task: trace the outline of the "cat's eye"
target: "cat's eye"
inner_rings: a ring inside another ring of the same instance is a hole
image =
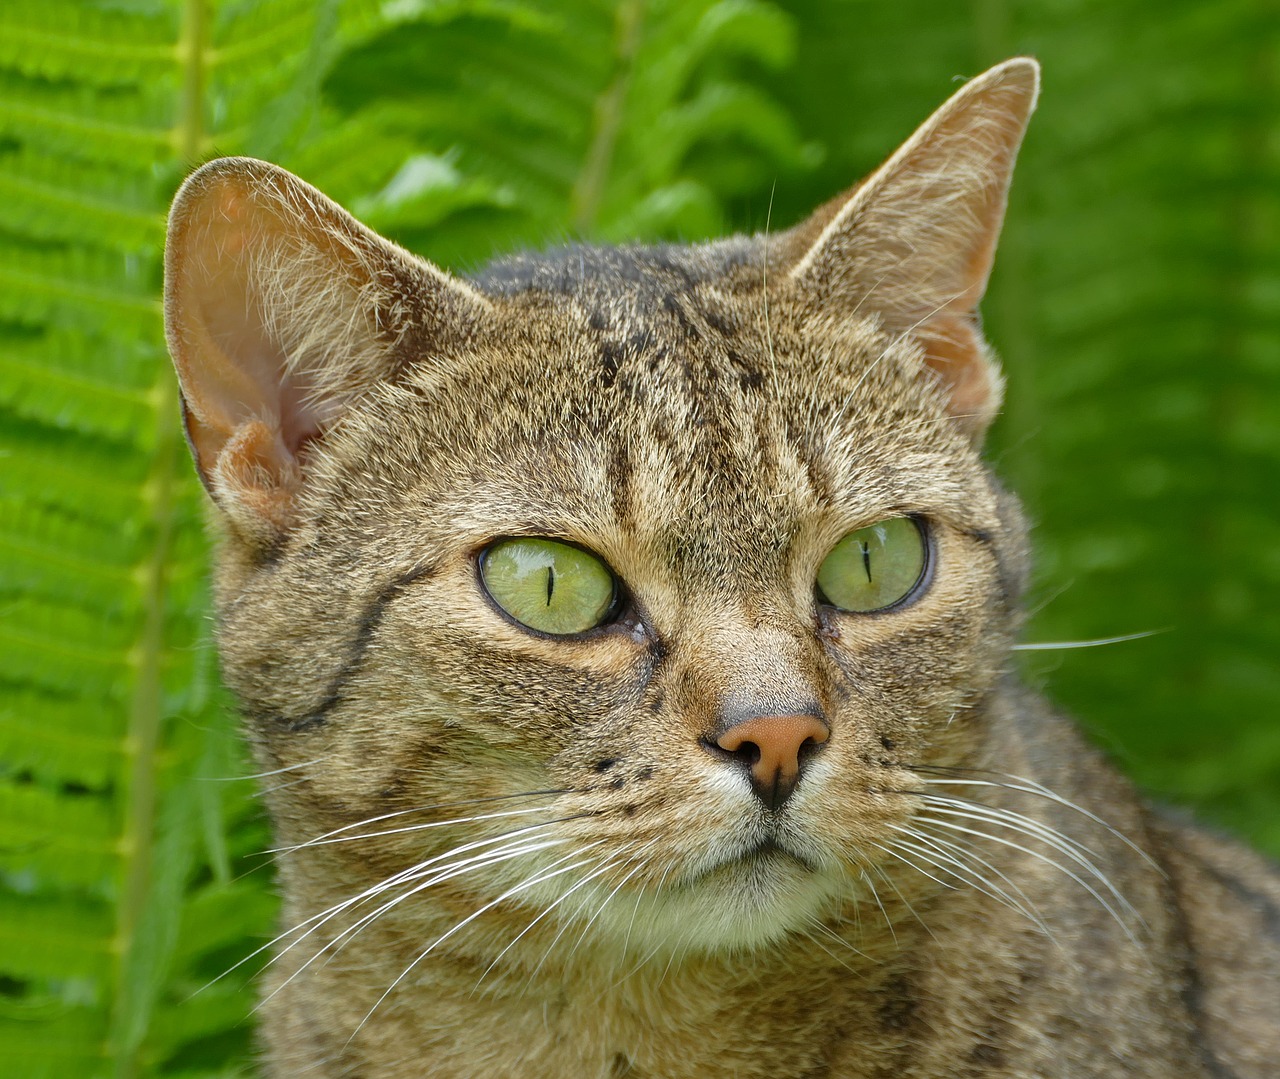
[[[928,558],[926,536],[921,526],[914,518],[898,516],[858,530],[844,537],[827,556],[818,571],[817,584],[821,600],[841,610],[862,613],[876,612],[896,606],[911,596],[924,579]]]
[[[566,543],[535,537],[524,537],[498,541],[483,551],[479,561],[480,576],[485,589],[494,602],[513,619],[530,629],[553,635],[570,635],[582,633],[601,625],[613,614],[617,604],[618,590],[615,578],[603,561],[586,551]]]

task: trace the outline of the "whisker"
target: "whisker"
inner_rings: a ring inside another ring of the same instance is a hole
[[[515,944],[534,928],[534,926],[552,911],[559,902],[570,893],[566,893],[566,896],[562,896],[554,902],[548,906],[530,921],[502,950],[489,965],[477,981],[475,988],[473,988],[473,994],[490,972]],[[611,898],[614,893],[642,867],[644,863],[640,863],[631,873],[626,876],[614,890],[608,898]],[[652,846],[656,839],[647,846]],[[589,922],[587,928],[591,925]]]
[[[1135,944],[1137,939],[1128,923],[1107,900],[1085,880],[1072,870],[1044,854],[1005,838],[948,821],[935,818],[923,818],[940,827],[985,839],[1020,851],[1058,870],[1074,881],[1094,898],[1107,913],[1111,915]],[[1084,859],[1084,867],[1117,898],[1118,902],[1141,923],[1137,913],[1105,876]],[[988,820],[988,823],[1001,823],[1023,834],[1028,834],[1006,822]]]
[[[253,792],[253,797],[263,798],[268,795],[306,783],[310,781],[310,777],[304,776],[284,783],[280,783],[268,788],[259,789]],[[262,853],[271,853],[269,850]]]
[[[428,873],[419,873],[398,883],[413,884],[408,889],[371,912],[365,914],[326,945],[336,955],[365,927],[396,906],[431,887],[460,876],[486,869],[498,864],[569,842],[568,838],[553,838],[530,843],[518,844],[492,851],[439,868]],[[551,866],[558,864],[575,854],[570,854],[556,860]]]
[[[928,311],[913,324],[891,337],[881,353],[872,361],[846,396],[837,413],[837,419],[842,421],[854,397],[879,366],[902,342],[907,340],[921,326],[930,320],[961,296],[963,292],[957,292],[944,300]],[[875,294],[873,290],[865,295]]]
[[[1056,642],[1028,642],[1011,645],[1011,650],[1020,651],[1039,651],[1062,650],[1097,647],[1151,637],[1169,631],[1163,629],[1138,632],[1103,638]]]
[[[860,870],[860,876],[862,880],[870,890],[874,901],[881,913],[895,945],[898,946],[898,940],[894,926],[882,902],[873,882],[865,870]]]
[[[631,916],[628,923],[628,927],[625,935],[622,949],[620,954],[624,956],[629,953],[630,941],[635,922],[639,909],[647,884],[641,885],[637,893]]]
[[[375,816],[334,829],[305,842],[266,852],[270,853],[287,853],[317,844],[324,840],[360,827],[403,816],[418,813],[433,812],[465,805],[481,804],[522,798],[542,796],[553,796],[571,792],[571,788],[561,788],[518,793],[463,800],[395,811]]]
[[[940,853],[951,852],[960,861],[974,863],[986,869],[1003,881],[1017,898],[1017,907],[1042,929],[1047,937],[1056,943],[1056,938],[1040,916],[1038,908],[1022,888],[1001,870],[976,852],[973,845],[939,836],[919,826],[911,830],[914,837]],[[986,884],[998,891],[1002,896],[1006,895],[1005,891],[988,879],[971,870]]]
[[[835,962],[856,976],[860,976],[860,972],[858,971],[834,953],[816,937],[811,933],[806,931],[803,934],[804,939],[815,945],[825,953]]]
[[[761,290],[762,308],[766,343],[772,377],[770,387],[775,400],[779,392],[776,356],[771,331],[769,308],[768,273],[769,252],[768,251],[773,203],[776,192],[776,177],[770,193],[763,238],[761,265]]]
[[[463,919],[435,940],[414,959],[383,993],[353,1031],[345,1044],[349,1045],[383,1002],[427,955],[474,920],[512,896],[545,881],[590,863],[594,859],[588,859],[548,871],[527,879],[505,891]]]
[[[896,859],[903,862],[918,872],[939,884],[940,886],[952,891],[959,890],[959,884],[945,881],[923,869],[908,858],[903,855],[902,850],[907,850],[908,846],[900,841],[889,841],[887,846],[872,842],[871,846]],[[953,871],[948,875],[957,876]]]
[[[528,815],[547,812],[551,806],[540,806],[526,809],[508,810],[437,821],[431,821],[376,831],[311,840],[303,844],[271,850],[267,853],[278,854],[292,853],[304,848],[352,842],[386,836],[472,823],[481,821]]]
[[[828,926],[815,919],[812,924],[816,929],[860,958],[868,961],[872,961],[870,956],[853,945]],[[862,972],[852,971],[860,976]],[[854,968],[846,968],[852,970]]]
[[[894,882],[879,866],[874,867],[877,874],[894,892],[912,916],[921,926],[930,937],[936,941],[936,937],[928,926],[919,915]]]
[[[590,919],[586,922],[567,958],[571,959],[585,938],[587,933],[608,904],[616,895],[621,888],[647,864],[641,859],[630,872],[626,874],[605,898]],[[634,861],[650,849],[658,842],[660,837],[656,837],[646,845],[633,853],[627,854],[620,861]]]
[[[469,872],[486,868],[567,841],[563,839],[552,839],[533,844],[528,844],[495,852],[489,852],[429,875],[426,881],[413,877],[385,884],[375,894],[381,894],[398,884],[417,880],[416,884],[371,912],[364,915],[322,946],[304,963],[270,993],[259,1005],[264,1004],[283,989],[328,951],[329,956],[326,962],[330,961],[361,931],[375,920],[402,902],[438,883]],[[283,955],[317,927],[281,951]]]
[[[566,920],[549,945],[527,980],[525,990],[531,985],[554,949],[572,923],[573,918],[580,914],[591,898],[588,894],[579,904],[572,917]],[[615,856],[586,876],[554,901],[548,908],[548,912],[591,881],[622,862],[622,858]]]
[[[915,796],[932,807],[943,807],[947,812],[961,815],[966,812],[974,814],[983,819],[1005,822],[1029,835],[1035,835],[1050,844],[1061,844],[1074,851],[1079,858],[1086,860],[1099,857],[1098,852],[1049,824],[1013,810],[989,805],[969,799],[937,794],[921,792]]]
[[[301,762],[275,769],[258,773],[236,776],[199,777],[201,782],[236,782],[261,779],[267,778],[287,772],[301,769],[322,763],[330,758],[332,754],[312,760]]]
[[[274,962],[330,919],[350,907],[375,897],[389,888],[406,881],[419,871],[465,852],[504,842],[519,836],[548,829],[561,821],[551,821],[544,824],[528,826],[457,846],[448,851],[393,874],[362,892],[310,917],[278,935],[274,939],[259,947],[202,987],[207,988],[257,956],[311,925],[309,929],[269,961]]]
[[[978,779],[935,779],[925,778],[924,782],[934,785],[960,785],[985,786],[1010,790],[1037,796],[1062,806],[1083,816],[1104,829],[1163,875],[1163,869],[1144,851],[1136,843],[1105,820],[1086,808],[1065,798],[1056,792],[1033,780],[1012,774],[942,766],[908,766],[915,772],[938,772],[944,775],[960,775],[966,773],[996,778]],[[973,805],[983,805],[974,801]]]
[[[936,844],[932,843],[925,837],[916,833],[910,833],[922,843],[930,843],[925,846],[905,840],[890,841],[888,846],[896,851],[905,850],[961,883],[972,887],[1029,920],[1048,937],[1053,938],[1044,922],[1023,903],[1013,898],[1002,888],[975,871],[958,858],[948,854]],[[912,866],[945,887],[953,887],[917,866]]]
[[[631,968],[611,985],[610,990],[615,989],[645,966],[662,947],[664,941],[657,941],[644,956],[639,959]],[[662,887],[675,866],[675,860],[668,862],[654,889],[654,901],[658,900]],[[627,942],[629,946],[631,927],[634,923],[640,902],[640,897],[643,893],[643,887],[637,896],[637,900],[627,934]]]

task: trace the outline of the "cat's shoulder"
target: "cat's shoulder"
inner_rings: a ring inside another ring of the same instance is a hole
[[[1223,1073],[1241,1079],[1274,1075],[1280,1052],[1280,985],[1275,972],[1280,969],[1280,866],[1228,837],[1190,822],[1180,815],[1162,813],[1153,822],[1151,832],[1160,846],[1159,858],[1168,876],[1180,919],[1188,977],[1188,1002],[1217,1059],[1231,1070]]]

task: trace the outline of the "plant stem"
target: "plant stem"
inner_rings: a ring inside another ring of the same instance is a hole
[[[622,0],[617,10],[615,44],[615,77],[595,103],[593,135],[581,172],[570,196],[570,219],[575,231],[588,236],[595,226],[606,185],[622,117],[622,112],[635,58],[639,47],[644,10],[644,0]]]
[[[122,838],[123,880],[116,932],[119,973],[113,1022],[113,1048],[116,1079],[129,1079],[139,1073],[138,1049],[143,1039],[155,986],[138,984],[130,975],[138,944],[138,935],[152,882],[157,798],[158,753],[165,708],[163,674],[176,477],[181,452],[176,383],[167,365],[159,373],[151,394],[155,409],[156,438],[146,488],[153,543],[139,573],[143,590],[143,618],[140,636],[133,652],[135,683],[129,710],[125,754],[127,772],[126,805]],[[178,56],[184,70],[180,122],[174,134],[175,147],[185,164],[197,159],[203,135],[204,84],[207,49],[208,0],[186,0]]]

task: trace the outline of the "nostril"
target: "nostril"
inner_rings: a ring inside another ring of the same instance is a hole
[[[819,748],[823,744],[828,740],[825,735],[820,739],[811,736],[804,739],[799,748],[798,754],[801,761],[802,762],[814,754]]]
[[[819,716],[808,714],[752,716],[718,733],[716,737],[699,739],[703,746],[716,755],[744,766],[758,795],[773,810],[784,802],[800,779],[801,770],[830,737],[830,726]]]
[[[754,742],[746,741],[735,744],[731,748],[720,741],[707,737],[700,737],[699,742],[703,748],[723,760],[739,762],[751,768],[758,764],[762,756],[761,747]]]

